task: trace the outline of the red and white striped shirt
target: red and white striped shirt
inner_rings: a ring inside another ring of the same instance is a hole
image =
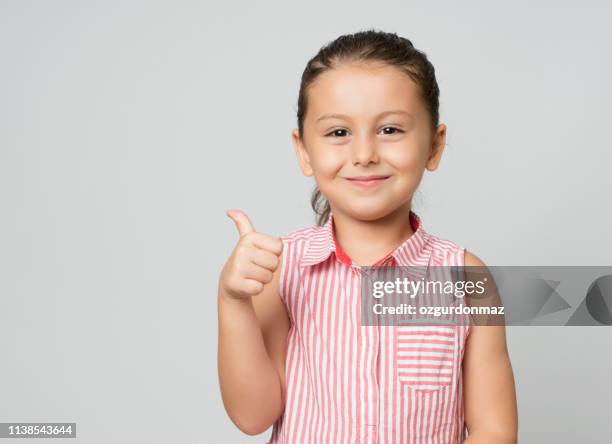
[[[433,326],[362,326],[360,315],[360,267],[352,262],[337,242],[334,231],[333,217],[331,212],[325,225],[300,229],[282,237],[284,245],[279,286],[280,296],[287,308],[291,324],[287,339],[287,355],[285,367],[287,394],[284,413],[274,425],[268,444],[318,443],[369,443],[373,444],[420,443],[454,444],[463,442],[468,433],[464,425],[464,416],[461,363],[469,325]],[[420,217],[410,210],[410,220],[414,233],[393,251],[373,265],[391,266],[464,265],[465,249],[450,241],[433,236],[423,229]]]

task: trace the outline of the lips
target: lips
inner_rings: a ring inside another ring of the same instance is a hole
[[[370,181],[381,180],[387,178],[391,176],[381,175],[370,175],[368,176],[363,176],[347,177],[348,180],[355,181],[365,182]]]
[[[390,176],[384,175],[369,175],[367,176],[360,176],[348,177],[346,178],[350,184],[355,186],[361,189],[372,189],[376,188],[381,184],[385,182]]]

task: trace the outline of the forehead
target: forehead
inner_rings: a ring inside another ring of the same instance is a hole
[[[406,74],[396,67],[387,65],[357,64],[345,64],[327,71],[320,75],[310,86],[308,93],[308,113],[311,117],[316,119],[318,115],[330,112],[340,113],[352,116],[373,116],[390,109],[403,109],[414,114],[424,111],[419,95],[418,85]]]

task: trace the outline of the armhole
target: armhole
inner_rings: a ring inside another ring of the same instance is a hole
[[[465,258],[466,248],[462,246],[458,245],[457,254],[457,264],[462,270],[465,265]],[[472,329],[472,318],[471,314],[466,315],[470,321],[465,324],[464,339],[464,345]]]
[[[458,246],[458,257],[457,259],[458,265],[462,267],[465,266],[465,256],[466,248],[462,246]]]
[[[283,250],[280,259],[280,270],[279,275],[278,290],[279,296],[282,302],[286,305],[285,290],[285,278],[287,274],[286,270],[287,264],[287,259],[288,251],[290,247],[288,240],[284,237],[281,238],[283,245]]]
[[[278,287],[278,294],[282,303],[284,304],[291,325],[293,321],[287,298],[287,279],[289,268],[291,265],[289,260],[295,256],[289,252],[293,249],[293,243],[289,241],[286,237],[282,237],[281,239],[283,243],[283,250],[280,259],[280,267]]]

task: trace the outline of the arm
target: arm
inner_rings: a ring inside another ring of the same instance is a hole
[[[469,434],[464,444],[517,444],[518,421],[515,388],[512,369],[506,345],[505,325],[473,325],[466,341],[463,363],[464,381],[465,419]],[[484,267],[484,263],[476,256],[466,251],[465,256],[465,265]]]
[[[278,292],[280,269],[280,257],[273,272],[253,267],[246,259],[259,257],[261,263],[270,259],[270,254],[266,257],[252,247],[250,251],[237,247],[221,275],[218,298],[218,373],[223,403],[229,417],[240,430],[250,435],[260,434],[269,428],[283,412],[285,395],[284,378],[285,347],[289,325],[289,319]],[[243,278],[249,274],[259,282],[250,281],[251,285],[249,292],[251,296],[237,297],[225,288],[229,286],[246,288],[246,279],[236,279],[241,273]],[[248,238],[243,241],[241,237],[241,242],[247,244]],[[274,263],[270,262],[269,268],[273,268]]]

